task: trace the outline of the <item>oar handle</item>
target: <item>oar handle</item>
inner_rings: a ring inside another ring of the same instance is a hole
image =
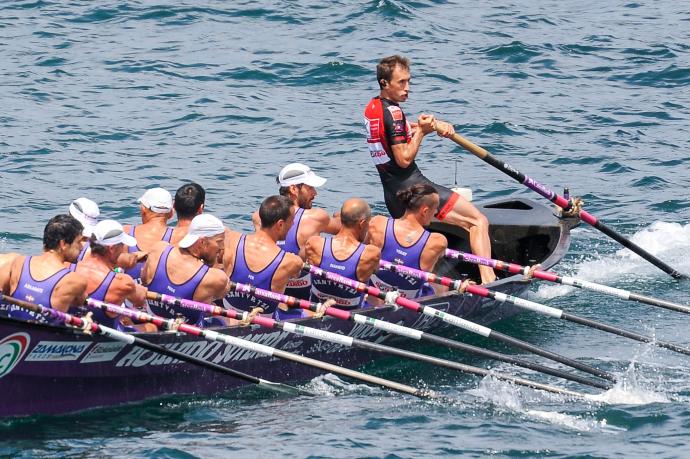
[[[491,155],[488,151],[456,133],[449,137],[452,141],[494,167],[508,175],[517,181],[541,195],[565,210],[569,210],[572,205],[570,201],[559,195],[544,185],[525,175],[515,168]],[[578,214],[579,218],[602,232],[676,279],[687,279],[688,276],[676,270],[658,258],[601,222],[596,217],[581,209]]]

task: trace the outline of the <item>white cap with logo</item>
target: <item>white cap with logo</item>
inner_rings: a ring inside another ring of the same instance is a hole
[[[144,207],[156,213],[164,214],[170,212],[173,208],[173,200],[171,194],[165,189],[159,187],[146,190],[146,191],[138,200]]]
[[[100,211],[98,205],[93,201],[85,197],[81,197],[71,202],[69,209],[70,215],[79,221],[84,228],[83,234],[87,237],[91,235],[94,227],[98,222],[98,218],[100,215]]]
[[[124,232],[122,225],[116,221],[112,220],[104,220],[97,223],[93,230],[92,236],[97,244],[107,246],[111,246],[122,243],[129,247],[133,247],[137,245],[137,242],[135,238]]]
[[[184,237],[178,244],[180,248],[188,248],[191,246],[201,238],[215,236],[224,232],[225,228],[221,220],[210,214],[200,214],[193,218],[190,224],[188,233]]]
[[[319,187],[325,184],[327,180],[326,179],[315,174],[310,167],[300,163],[292,163],[282,168],[277,178],[277,182],[283,187],[294,185],[305,184],[314,187]]]

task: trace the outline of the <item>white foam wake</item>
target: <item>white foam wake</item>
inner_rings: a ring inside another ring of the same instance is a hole
[[[577,263],[572,267],[559,265],[553,270],[564,275],[566,270],[574,277],[602,284],[610,285],[619,280],[633,275],[637,278],[667,276],[663,272],[630,250],[623,248],[614,253],[590,259]],[[657,221],[648,227],[639,231],[630,238],[636,244],[681,272],[690,273],[690,225]],[[576,289],[558,284],[549,284],[543,283],[534,294],[537,298],[548,299],[566,295]]]

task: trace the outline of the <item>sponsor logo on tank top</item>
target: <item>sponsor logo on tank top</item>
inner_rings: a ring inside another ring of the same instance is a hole
[[[43,293],[44,291],[44,289],[42,287],[36,286],[27,282],[23,286],[25,289],[33,291],[39,293]]]
[[[332,264],[334,263],[329,263],[329,268],[337,269],[338,270],[343,271],[347,268],[346,267],[342,265]]]

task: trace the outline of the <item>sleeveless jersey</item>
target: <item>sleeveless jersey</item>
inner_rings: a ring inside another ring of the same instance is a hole
[[[316,277],[312,280],[311,301],[322,302],[330,298],[336,301],[336,307],[343,309],[354,309],[362,306],[365,295],[350,287],[320,277]],[[326,237],[324,244],[323,251],[319,267],[325,270],[330,271],[351,279],[357,279],[357,267],[365,248],[365,244],[360,243],[356,250],[348,257],[343,260],[338,259],[333,253],[332,248],[333,237]]]
[[[203,264],[191,278],[180,284],[175,283],[168,277],[167,270],[168,257],[174,246],[167,246],[163,252],[159,260],[152,280],[148,287],[149,291],[165,294],[184,299],[193,300],[194,294],[209,269],[208,265]],[[149,309],[155,314],[167,318],[174,318],[181,314],[185,319],[186,323],[201,327],[204,325],[205,316],[203,312],[187,308],[173,306],[162,302],[148,300]]]
[[[269,264],[263,270],[256,272],[251,270],[246,262],[245,251],[245,245],[246,235],[242,235],[237,245],[233,270],[230,276],[230,280],[236,282],[251,285],[262,289],[271,290],[272,280],[285,255],[285,251],[281,250]],[[255,307],[259,307],[263,308],[265,314],[273,314],[277,308],[278,303],[273,301],[260,298],[244,293],[235,291],[231,291],[226,296],[223,303],[226,308],[232,307],[239,310],[250,311]]]
[[[411,268],[420,269],[421,255],[430,236],[429,232],[425,230],[416,242],[410,246],[402,246],[398,241],[394,232],[395,219],[388,219],[386,226],[384,244],[381,253],[381,259],[387,261],[394,263],[402,264]],[[402,295],[408,298],[415,298],[419,296],[425,283],[421,280],[408,275],[381,269],[376,272],[371,278],[370,283],[383,291],[389,291],[397,289]]]
[[[90,245],[90,241],[86,241],[83,245],[83,246],[77,258],[76,262],[79,262],[83,260],[88,250]]]
[[[102,325],[122,331],[125,327],[121,324],[119,316],[114,317],[110,317],[100,308],[90,309],[93,313],[93,320]],[[89,293],[89,297],[99,301],[105,301],[107,293],[117,273],[111,271],[106,276],[98,287],[93,291]]]
[[[141,283],[141,272],[144,265],[146,261],[142,261],[137,263],[131,268],[125,270],[125,273],[131,276],[137,283]],[[169,243],[171,239],[173,232],[173,228],[167,228],[161,240]],[[128,247],[128,252],[131,253],[141,250],[137,244],[133,247]],[[130,236],[135,237],[135,230],[136,226],[132,225],[129,230],[128,233]]]
[[[23,264],[19,281],[15,289],[9,296],[43,306],[47,308],[52,308],[51,301],[52,294],[56,286],[70,271],[68,268],[63,268],[47,278],[40,281],[34,279],[30,272],[30,266],[31,256],[27,256]],[[2,304],[0,307],[8,317],[27,321],[31,320],[46,323],[60,323],[60,321],[48,319],[40,314],[33,312],[12,304]]]
[[[301,299],[308,299],[311,291],[311,277],[308,271],[301,271],[300,277],[289,279],[285,290],[285,294],[291,296]],[[297,239],[297,235],[300,222],[304,212],[304,208],[298,208],[295,214],[294,221],[284,241],[277,241],[277,245],[285,251],[299,256],[300,252],[300,248]]]

